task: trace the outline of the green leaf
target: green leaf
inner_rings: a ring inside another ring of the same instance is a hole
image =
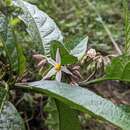
[[[70,37],[72,38],[66,39],[65,44],[64,44],[66,48],[70,51],[74,49],[80,42],[81,41],[86,37],[77,35],[76,36],[72,36]]]
[[[12,28],[8,23],[8,19],[6,17],[2,16],[1,18],[0,16],[0,37],[7,57],[12,70],[13,71],[17,71],[20,76],[24,71],[25,69],[25,58],[23,54],[22,48],[18,42],[17,44],[17,40],[15,36],[14,32]]]
[[[78,113],[74,110],[69,107],[63,103],[56,100],[56,104],[58,109],[59,115],[59,130],[81,130],[81,128],[78,118]]]
[[[60,102],[59,101],[49,97],[47,104],[44,110],[47,112],[48,112],[48,117],[46,123],[47,121],[47,127],[48,125],[49,129],[54,130],[81,130],[80,124],[78,118],[78,114],[77,112],[66,105]],[[74,125],[71,124],[76,124]]]
[[[130,83],[130,56],[128,56],[122,55],[124,56],[120,56],[113,59],[111,64],[106,68],[106,74],[105,78],[110,80],[114,80],[129,81]]]
[[[23,13],[24,14],[20,15],[20,19],[27,25],[27,30],[30,35],[32,39],[35,43],[41,43],[43,46],[45,54],[49,56],[50,50],[50,42],[54,40],[56,40],[62,43],[63,41],[63,37],[59,29],[53,20],[48,15],[37,8],[36,6],[22,0],[13,0],[13,2],[14,4],[22,9]]]
[[[72,108],[73,108],[80,111],[89,113],[96,116],[97,117],[104,119],[108,121],[125,130],[129,130],[130,126],[130,113],[125,111],[120,107],[119,107],[111,102],[99,96],[87,89],[79,87],[80,86],[72,86],[67,84],[54,81],[45,81],[41,80],[43,81],[32,82],[34,83],[22,84],[15,84],[19,87],[18,88],[28,89],[28,90],[37,92],[41,93],[45,93],[68,105]]]
[[[72,49],[74,50],[71,50],[71,54],[76,57],[78,58],[78,60],[82,59],[82,58],[85,54],[87,49],[88,37],[85,38],[81,41],[79,41],[81,42],[77,44],[75,48]]]
[[[61,58],[61,63],[64,65],[69,64],[73,64],[77,62],[77,58],[70,54],[66,48],[65,47],[65,46],[56,41],[54,41],[53,43],[52,41],[51,50],[51,56],[54,60],[56,56],[57,47],[58,49],[59,47]]]
[[[7,102],[4,106],[2,112],[1,114],[0,112],[0,129],[3,130],[25,130],[25,127],[22,119],[14,106],[9,102]]]

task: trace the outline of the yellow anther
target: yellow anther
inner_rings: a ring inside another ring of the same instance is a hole
[[[55,66],[55,70],[58,71],[62,70],[61,69],[61,64],[56,64]]]

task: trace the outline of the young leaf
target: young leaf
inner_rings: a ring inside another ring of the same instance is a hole
[[[124,56],[120,56],[113,59],[111,64],[107,66],[109,67],[106,68],[106,74],[105,78],[110,80],[114,80],[129,81],[130,83],[130,56],[128,56],[122,55]]]
[[[16,109],[10,102],[6,102],[6,103],[3,108],[2,113],[0,113],[0,129],[3,130],[25,130],[25,127],[22,119]]]
[[[72,51],[71,49],[71,54],[79,59],[77,60],[79,60],[84,56],[87,49],[88,37],[84,38],[82,41],[81,40],[79,44],[77,44],[75,48],[74,47]]]
[[[99,96],[87,89],[79,87],[80,86],[72,86],[67,84],[54,81],[45,81],[41,80],[43,81],[32,82],[34,83],[22,84],[17,84],[15,85],[19,87],[17,88],[32,90],[36,92],[43,93],[45,93],[68,105],[73,108],[79,110],[83,112],[88,112],[93,115],[97,115],[95,116],[106,120],[112,123],[125,130],[129,130],[130,126],[130,122],[129,117],[130,119],[130,113],[121,108],[109,101]]]
[[[53,43],[52,41],[51,50],[51,56],[54,60],[55,59],[57,48],[59,48],[61,57],[61,63],[64,65],[69,64],[73,64],[77,62],[77,58],[69,53],[67,49],[66,50],[65,46],[56,41],[54,41]]]
[[[60,30],[59,29],[53,20],[48,15],[37,8],[36,6],[22,0],[13,0],[13,2],[14,4],[22,9],[23,13],[24,14],[20,15],[20,19],[27,25],[27,30],[28,32],[31,36],[33,41],[37,43],[37,42],[42,44],[44,49],[45,54],[48,55],[49,55],[50,51],[50,42],[54,40],[56,40],[62,43],[63,41],[63,37]]]

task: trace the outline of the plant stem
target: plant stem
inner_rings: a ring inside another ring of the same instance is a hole
[[[85,80],[85,81],[77,83],[81,86],[86,87],[88,85],[97,83],[108,80],[110,79],[103,77],[101,78],[100,78],[88,81]]]
[[[3,108],[4,105],[8,95],[9,87],[8,89],[8,84],[4,82],[0,82],[1,83],[5,86],[6,93],[5,94],[0,108],[0,114],[2,112]]]

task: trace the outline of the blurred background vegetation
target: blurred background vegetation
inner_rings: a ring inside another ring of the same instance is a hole
[[[38,0],[26,0],[28,1],[35,4],[41,9],[47,13],[55,20],[64,34],[64,35],[67,40],[66,39],[67,44],[69,41],[81,36],[88,35],[89,37],[89,45],[95,47],[101,51],[106,51],[104,52],[112,51],[112,43],[102,25],[99,21],[97,16],[97,12],[99,12],[103,20],[109,28],[116,42],[121,45],[123,44],[123,11],[122,0],[90,0],[91,3],[96,7],[96,11],[90,6],[88,4],[88,0]]]
[[[96,10],[95,10],[89,5],[88,4],[88,0],[26,0],[36,5],[54,19],[59,26],[59,27],[62,31],[65,38],[66,45],[73,41],[77,39],[85,36],[89,36],[89,41],[88,45],[90,49],[92,47],[94,48],[103,55],[116,54],[116,52],[111,40],[108,35],[100,21],[97,15],[97,11],[101,16],[103,20],[110,31],[112,36],[121,49],[124,43],[124,35],[123,28],[124,30],[123,9],[122,0],[90,0],[91,3],[95,6]],[[46,120],[47,114],[43,110],[43,106],[45,106],[46,102],[46,96],[42,97],[39,95],[35,94],[24,94],[20,92],[17,92],[16,95],[12,93],[12,95],[15,95],[12,99],[13,102],[16,102],[15,105],[22,114],[26,122],[26,124],[28,128],[28,130],[47,130],[46,126],[45,125],[47,121]],[[118,130],[120,129],[116,128],[110,124],[109,123],[100,121],[101,120],[94,119],[88,115],[85,115],[80,117],[84,130]],[[99,94],[116,102],[115,95],[113,96],[110,91],[113,91],[113,86],[118,86],[117,84],[109,83],[106,84],[99,86],[103,88],[101,89],[93,89]],[[34,70],[28,70],[32,80]],[[125,91],[120,88],[116,90],[115,91],[118,96],[118,91],[120,90]],[[33,63],[33,59],[31,62],[28,62],[32,65]],[[55,123],[54,119],[53,122],[49,121],[53,124]],[[30,78],[28,74],[27,80]],[[106,88],[103,87],[104,85]]]

